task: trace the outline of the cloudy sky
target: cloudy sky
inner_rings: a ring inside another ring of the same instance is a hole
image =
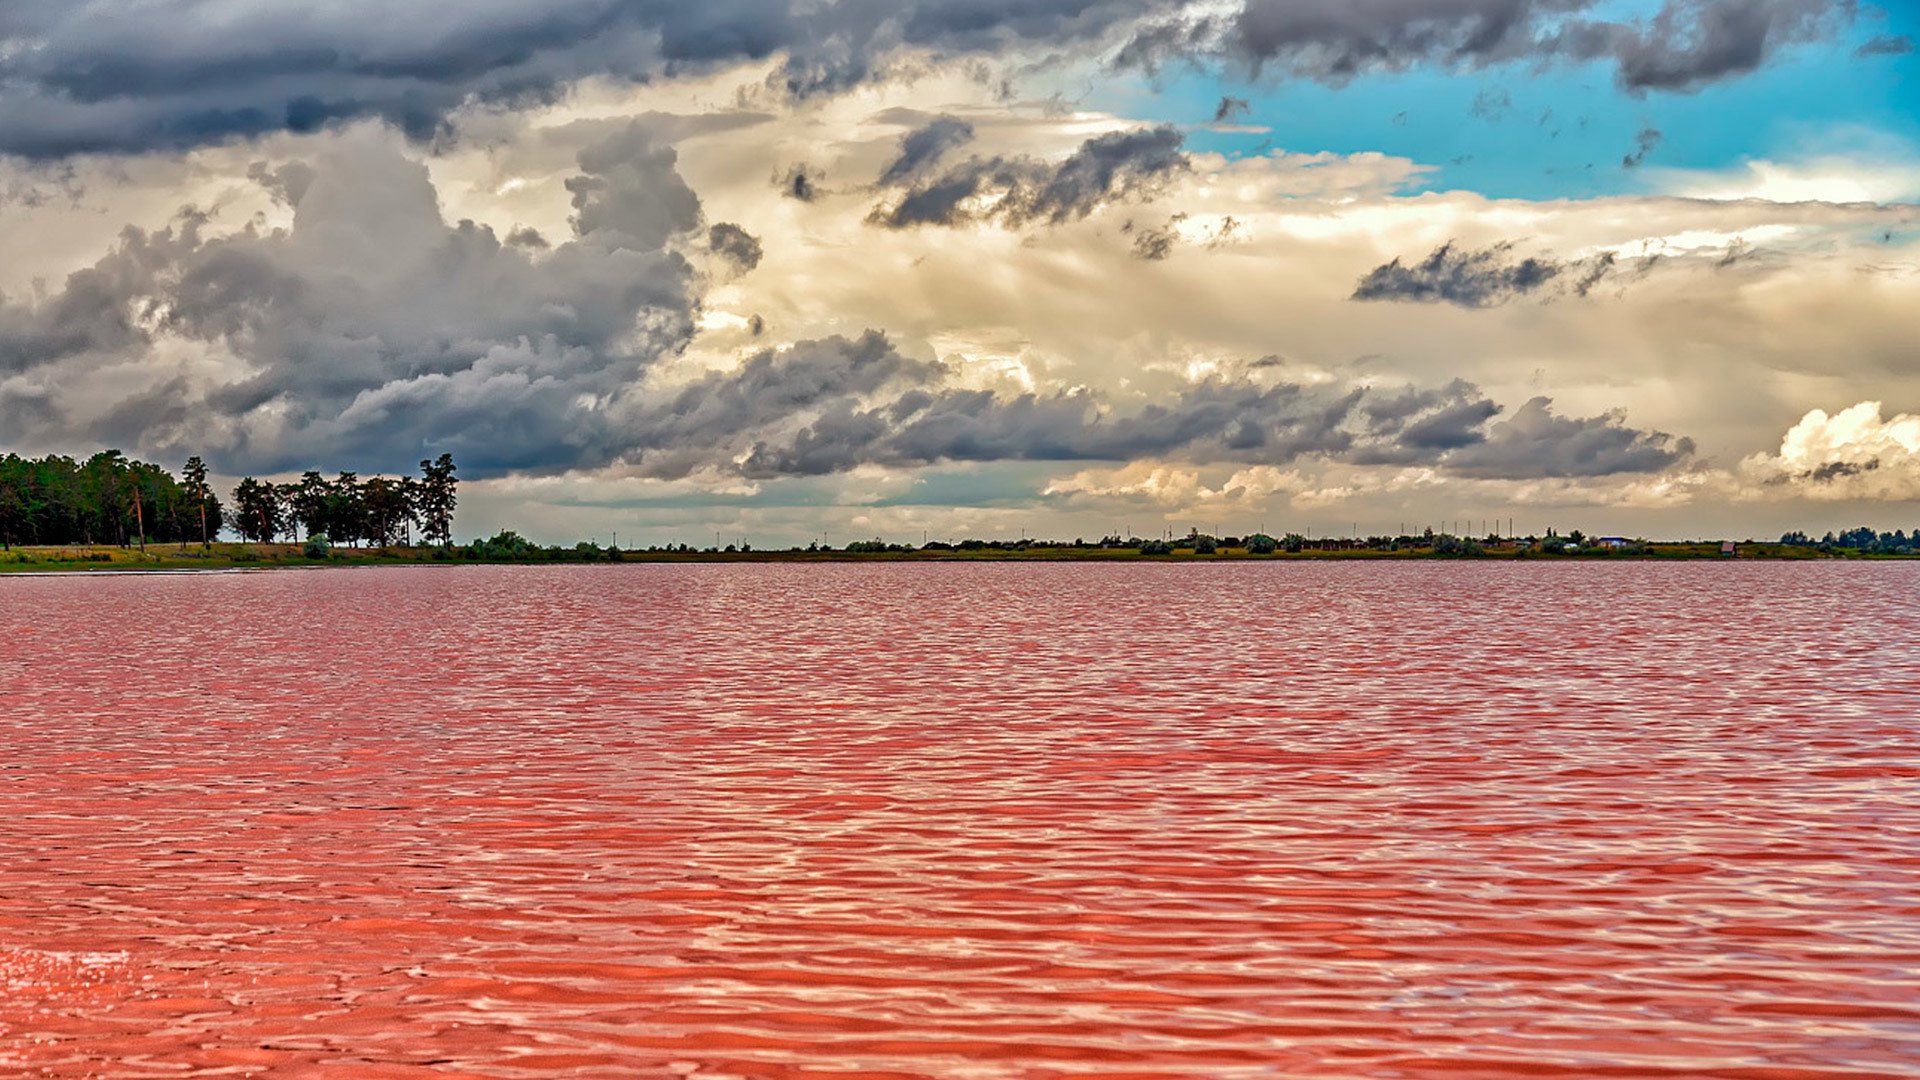
[[[463,470],[462,537],[510,526],[544,541],[619,534],[622,544],[1033,534],[1390,530],[1473,520],[1661,536],[1772,536],[1790,527],[1920,527],[1920,15],[1915,5],[1827,0],[574,0],[481,0],[458,6],[386,0],[10,0],[0,23],[0,451],[85,453],[109,445],[173,466],[197,452],[224,476],[397,471],[449,451]]]

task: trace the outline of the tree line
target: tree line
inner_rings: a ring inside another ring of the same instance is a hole
[[[1829,530],[1822,538],[1815,538],[1803,531],[1788,532],[1781,537],[1781,544],[1814,547],[1824,551],[1848,550],[1871,554],[1896,555],[1913,555],[1920,552],[1920,528],[1910,534],[1903,530],[1879,532],[1869,527],[1862,526],[1836,533]]]
[[[411,544],[416,533],[427,543],[449,544],[457,499],[457,469],[450,455],[420,462],[420,477],[362,477],[344,471],[331,480],[312,470],[288,484],[243,477],[224,504],[209,485],[207,467],[200,457],[189,458],[178,477],[164,467],[127,458],[120,450],[105,450],[82,461],[59,455],[28,459],[12,453],[0,458],[0,545],[77,545],[211,542],[227,527],[249,541],[270,542],[284,537],[312,542],[380,545]]]
[[[205,468],[197,457],[189,461],[182,478],[159,466],[127,458],[119,450],[105,450],[83,460],[56,455],[31,460],[10,453],[0,458],[0,546],[47,544],[134,544],[142,541],[179,542],[207,539],[217,534],[223,522],[223,506],[207,484]]]
[[[436,460],[422,460],[420,477],[362,477],[347,471],[330,480],[311,470],[296,480],[281,485],[245,476],[233,490],[232,526],[244,539],[269,543],[286,535],[290,539],[380,546],[411,545],[416,526],[422,539],[431,544],[449,544],[457,493],[456,467],[450,455],[443,454]]]

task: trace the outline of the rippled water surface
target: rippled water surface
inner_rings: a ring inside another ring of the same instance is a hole
[[[687,1078],[1920,1077],[1920,565],[1318,565],[1032,565],[434,568],[183,577],[0,579],[0,1075]]]

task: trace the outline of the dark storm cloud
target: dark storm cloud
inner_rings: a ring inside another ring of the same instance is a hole
[[[149,388],[128,380],[114,395],[123,402],[106,419],[68,416],[63,425],[176,456],[199,451],[232,468],[272,469],[326,458],[354,468],[394,468],[441,450],[454,452],[478,474],[511,469],[550,469],[606,460],[619,450],[605,407],[653,362],[691,339],[700,283],[678,250],[702,225],[699,201],[677,175],[673,150],[654,145],[637,126],[585,149],[573,180],[573,236],[544,250],[525,241],[505,244],[483,225],[444,221],[426,170],[383,139],[363,134],[338,140],[306,170],[262,170],[263,182],[298,174],[305,182],[285,192],[294,210],[290,228],[205,237],[197,216],[155,233],[129,229],[114,250],[39,303],[0,305],[0,365],[85,396],[84,387],[148,373]],[[172,365],[153,346],[159,336],[191,344],[198,355],[233,358],[224,380],[166,381]],[[189,406],[199,422],[188,426],[167,420]]]
[[[819,413],[843,410],[886,389],[899,390],[921,386],[937,379],[937,367],[903,357],[883,335],[871,331],[855,339],[837,337],[798,343],[782,351],[767,350],[753,356],[737,370],[712,373],[683,387],[638,403],[622,418],[630,440],[628,456],[652,476],[679,477],[705,469],[731,470],[733,461],[757,438]]]
[[[950,151],[973,140],[975,132],[972,124],[951,116],[940,116],[909,132],[901,140],[899,154],[881,175],[879,183],[884,186],[897,186],[909,183],[926,172]]]
[[[1088,54],[1113,48],[1121,65],[1217,61],[1336,82],[1364,73],[1432,63],[1473,69],[1513,61],[1601,61],[1627,90],[1688,90],[1755,70],[1786,46],[1831,38],[1855,18],[1852,0],[1669,0],[1653,15],[1625,21],[1594,17],[1601,0],[1252,0],[1228,12],[1198,0],[661,0],[500,0],[461,7],[456,19],[436,5],[365,0],[310,4],[271,0],[244,5],[175,0],[113,5],[111,15],[71,0],[11,0],[0,7],[0,154],[49,159],[78,153],[177,150],[280,131],[307,132],[358,118],[380,118],[417,139],[431,137],[462,106],[518,107],[555,100],[582,79],[643,80],[777,58],[774,87],[796,95],[835,92],[877,77],[906,50],[941,58],[1003,56],[1016,49]]]
[[[1130,412],[1087,390],[1009,395],[957,388],[944,365],[905,359],[883,336],[871,332],[857,339],[829,338],[758,354],[737,371],[717,372],[637,406],[623,421],[631,442],[627,460],[644,475],[672,479],[703,471],[733,473],[754,479],[832,474],[867,465],[907,468],[950,462],[1118,462],[1154,458],[1282,465],[1306,459],[1362,464],[1425,464],[1486,477],[1586,476],[1659,470],[1686,458],[1692,444],[1626,428],[1614,417],[1572,419],[1555,416],[1544,398],[1531,402],[1509,421],[1494,423],[1502,409],[1464,380],[1437,390],[1410,388],[1394,391],[1221,379],[1198,383]]]
[[[1169,125],[1140,130],[1105,134],[1087,140],[1071,156],[1057,163],[1025,156],[974,157],[921,179],[891,205],[876,208],[868,220],[894,229],[923,225],[955,225],[980,220],[997,220],[1015,227],[1032,223],[1057,224],[1086,217],[1101,205],[1150,192],[1172,175],[1188,168],[1188,159],[1181,149],[1185,137]]]
[[[1354,300],[1447,303],[1470,308],[1492,307],[1557,285],[1583,297],[1612,272],[1614,260],[1610,254],[1573,262],[1560,262],[1544,256],[1515,257],[1513,243],[1501,243],[1477,252],[1449,242],[1415,264],[1405,264],[1398,258],[1367,273],[1351,295]]]
[[[1580,419],[1553,415],[1549,398],[1535,397],[1523,405],[1511,417],[1490,425],[1483,440],[1449,453],[1445,460],[1450,471],[1469,477],[1509,479],[1589,477],[1662,471],[1694,455],[1693,440],[1628,428],[1616,414]]]
[[[46,387],[0,385],[0,432],[14,433],[55,429],[62,421],[63,415]]]
[[[1448,454],[1477,444],[1485,440],[1485,425],[1502,411],[1500,406],[1485,397],[1475,385],[1458,378],[1442,388],[1403,387],[1397,390],[1369,390],[1357,406],[1371,437],[1355,446],[1348,459],[1359,465],[1406,465],[1443,462]]]
[[[1069,49],[1094,46],[1145,18],[1175,13],[1187,0],[816,0],[504,0],[462,7],[456,19],[436,5],[367,0],[300,5],[287,0],[240,5],[174,0],[115,5],[110,15],[69,0],[9,0],[0,13],[0,152],[42,158],[90,151],[129,152],[184,148],[275,131],[310,131],[341,120],[378,116],[419,139],[435,132],[453,109],[472,103],[510,106],[551,100],[582,78],[640,79],[781,56],[777,86],[798,95],[838,90],[870,78],[903,48],[945,56],[995,56],[1019,48]]]
[[[717,223],[709,231],[709,248],[743,272],[752,270],[758,266],[763,256],[763,247],[759,239],[753,236],[740,226],[730,223]]]
[[[1398,430],[1395,445],[1406,451],[1452,451],[1473,445],[1482,439],[1481,428],[1500,411],[1499,406],[1483,398],[1470,385],[1457,382],[1446,392],[1433,397],[1422,412]]]
[[[710,224],[677,170],[675,154],[636,123],[579,152],[569,236],[547,241],[444,218],[426,169],[385,133],[360,129],[327,139],[314,161],[257,168],[256,179],[289,204],[292,223],[214,235],[205,216],[188,212],[164,230],[128,230],[111,251],[41,298],[0,302],[0,412],[11,446],[101,440],[168,461],[202,453],[222,472],[280,472],[314,465],[387,472],[446,451],[473,477],[586,469],[620,463],[654,477],[819,475],[867,465],[907,468],[942,462],[1183,460],[1282,464],[1305,459],[1363,464],[1417,463],[1484,476],[1588,475],[1663,467],[1689,449],[1607,418],[1558,418],[1541,400],[1498,423],[1499,407],[1468,383],[1391,391],[1287,382],[1272,364],[1256,364],[1247,376],[1193,383],[1145,402],[1078,390],[1009,394],[967,389],[947,364],[908,358],[877,332],[762,351],[739,367],[676,382],[662,363],[690,344],[708,283],[683,252],[714,251],[738,268],[756,259],[759,245],[737,225]],[[1022,164],[1019,220],[1061,220],[1128,189],[1128,161],[1171,161],[1172,144],[1148,132],[1098,138],[1061,165]]]
[[[1618,84],[1629,90],[1691,91],[1708,84],[1757,70],[1783,47],[1830,39],[1854,20],[1858,6],[1850,0],[1669,0],[1651,20],[1637,25],[1584,20],[1565,28],[1552,43],[1575,60],[1606,59],[1616,64]]]
[[[0,374],[16,372],[75,355],[121,349],[146,341],[145,335],[136,326],[113,277],[113,269],[105,259],[101,264],[70,276],[65,288],[49,302],[37,304],[11,302],[0,296]]]
[[[1005,396],[990,392],[930,386],[912,390],[884,403],[868,405],[850,397],[824,405],[810,423],[789,437],[757,441],[739,468],[750,477],[839,472],[863,464],[909,467],[944,462],[1061,461],[1119,461],[1171,455],[1210,460],[1291,461],[1311,454],[1332,455],[1349,449],[1355,437],[1340,426],[1351,413],[1353,395],[1333,396],[1298,386],[1263,387],[1225,382],[1195,385],[1170,404],[1153,404],[1123,417],[1105,416],[1100,398],[1085,391]]]
[[[61,289],[38,303],[10,301],[0,294],[0,375],[21,372],[73,357],[110,357],[148,345],[150,338],[143,324],[155,309],[159,278],[182,255],[199,248],[204,216],[187,212],[169,228],[150,233],[132,229],[126,230],[113,250],[90,267],[71,273]]]
[[[1853,0],[1668,0],[1650,17],[1620,21],[1593,17],[1600,0],[1248,0],[1240,10],[1193,19],[1172,18],[1146,26],[1118,53],[1121,64],[1149,67],[1196,57],[1218,57],[1255,72],[1277,71],[1338,84],[1370,71],[1397,71],[1428,63],[1475,70],[1508,62],[1597,61],[1611,65],[1619,86],[1630,91],[1685,91],[1756,70],[1784,47],[1833,38],[1856,17]]]

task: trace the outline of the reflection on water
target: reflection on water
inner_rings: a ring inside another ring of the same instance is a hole
[[[1920,681],[1914,565],[1223,565],[404,569],[202,577],[0,580],[0,1074],[63,1076],[271,1075],[693,1078],[1910,1077],[1920,1073]]]

